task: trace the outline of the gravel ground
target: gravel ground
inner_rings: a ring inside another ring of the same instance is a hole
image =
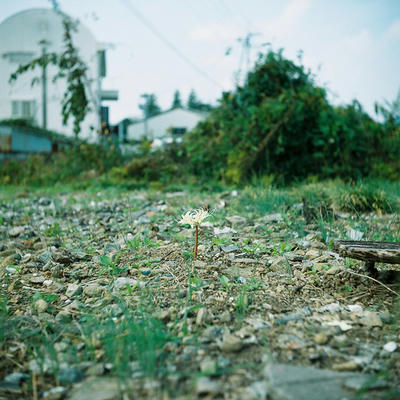
[[[399,229],[396,215],[353,215],[332,211],[329,216],[308,218],[301,203],[272,212],[260,212],[237,193],[195,194],[191,192],[162,193],[147,191],[105,193],[64,193],[42,196],[24,193],[20,197],[3,199],[0,204],[0,277],[1,281],[0,326],[0,399],[82,399],[89,400],[134,399],[284,399],[387,398],[400,398],[397,386],[400,377],[399,322],[400,310],[398,277],[383,285],[366,276],[361,262],[342,258],[332,250],[331,239],[363,239],[363,227],[378,232]],[[208,207],[212,215],[200,227],[198,257],[193,261],[194,229],[177,224],[181,214],[189,208]],[[295,377],[297,381],[280,381]]]

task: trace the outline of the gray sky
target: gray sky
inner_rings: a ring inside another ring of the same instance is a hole
[[[174,90],[180,90],[185,102],[190,90],[194,89],[201,101],[215,103],[223,90],[231,90],[234,86],[234,73],[240,69],[246,71],[247,59],[252,66],[262,43],[270,42],[274,49],[284,48],[284,56],[295,60],[299,51],[303,51],[303,63],[317,75],[317,82],[329,89],[330,99],[337,104],[350,102],[354,98],[358,98],[368,112],[372,113],[374,101],[394,100],[400,87],[400,0],[153,0],[58,0],[61,9],[86,25],[99,41],[108,43],[107,77],[104,82],[104,88],[114,88],[120,91],[120,101],[110,104],[110,118],[113,123],[130,116],[140,116],[139,104],[141,93],[155,93],[163,110],[171,106]],[[51,6],[48,0],[0,0],[0,21],[16,12],[30,8]],[[242,46],[237,39],[245,37],[249,32],[255,33],[249,56],[242,54]],[[232,48],[230,55],[225,55],[228,46]]]

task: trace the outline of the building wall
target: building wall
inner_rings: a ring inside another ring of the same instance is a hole
[[[198,123],[206,118],[206,113],[202,113],[181,109],[175,109],[147,119],[147,136],[146,133],[146,125],[144,121],[139,122],[129,125],[127,129],[127,140],[139,140],[146,136],[151,139],[159,139],[171,136],[167,129],[172,128],[186,128],[186,131],[189,131],[195,127]]]
[[[50,153],[52,149],[52,143],[51,139],[43,136],[32,134],[27,131],[24,131],[16,127],[0,126],[0,152],[9,153],[30,153],[39,152]]]
[[[24,64],[41,55],[42,49],[39,42],[44,39],[50,42],[46,51],[60,53],[63,48],[63,32],[62,17],[51,9],[31,9],[13,15],[0,23],[0,120],[11,118],[13,114],[12,101],[30,101],[33,106],[33,118],[38,126],[42,126],[42,88],[41,83],[31,87],[32,78],[37,77],[41,78],[41,69],[37,68],[22,75],[12,85],[8,82],[10,75],[18,68],[19,64]],[[56,68],[50,65],[47,69],[47,129],[63,133],[69,136],[73,135],[71,118],[67,126],[62,125],[61,102],[66,86],[65,80],[60,80],[53,84],[52,79],[56,72]],[[97,55],[98,45],[91,33],[81,24],[78,24],[78,32],[74,34],[74,44],[79,50],[80,57],[88,64],[88,76],[91,82],[92,102],[99,104],[98,59]],[[97,139],[97,132],[99,128],[99,114],[92,104],[92,111],[86,118],[82,125],[80,137],[93,141]]]

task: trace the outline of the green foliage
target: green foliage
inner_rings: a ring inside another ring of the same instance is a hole
[[[361,183],[348,188],[340,194],[337,200],[337,205],[341,210],[353,212],[370,212],[372,211],[380,213],[391,213],[398,207],[396,199],[389,195],[383,190],[371,184],[368,185]]]
[[[17,80],[19,76],[30,70],[35,70],[36,67],[45,68],[50,64],[57,67],[57,73],[53,78],[53,82],[61,78],[66,80],[67,87],[62,100],[62,110],[63,124],[66,125],[71,116],[73,119],[73,131],[77,137],[80,131],[80,126],[90,109],[86,86],[89,82],[87,75],[87,66],[80,57],[77,49],[74,45],[72,35],[77,29],[77,23],[64,14],[61,14],[64,31],[63,41],[64,45],[64,49],[61,54],[53,53],[44,53],[39,57],[24,65],[20,65],[16,71],[11,74],[9,81],[13,82]],[[32,85],[39,83],[39,78],[35,77],[32,81]]]
[[[156,115],[161,113],[161,109],[159,105],[157,103],[157,98],[155,94],[143,94],[142,96],[145,100],[144,104],[140,104],[139,107],[143,112],[144,116],[144,118],[148,118]]]
[[[380,213],[391,213],[398,212],[400,208],[400,185],[396,182],[376,180],[366,180],[353,183],[345,183],[338,180],[315,183],[299,184],[284,188],[276,188],[270,185],[266,186],[261,183],[253,182],[252,186],[246,186],[241,193],[231,204],[234,210],[239,213],[244,211],[248,213],[254,213],[262,215],[280,212],[286,224],[291,224],[292,214],[296,220],[298,211],[304,213],[304,201],[316,214],[314,220],[318,223],[322,218],[324,223],[332,221],[332,209],[356,213],[360,213],[373,211]]]
[[[194,90],[191,90],[187,102],[187,108],[191,110],[204,111],[210,111],[212,108],[212,106],[208,104],[201,102],[198,98]]]
[[[182,103],[181,96],[179,90],[176,90],[174,93],[173,103],[172,104],[171,109],[180,108],[182,108]]]
[[[120,165],[122,161],[122,157],[119,151],[113,145],[109,146],[90,144],[83,142],[79,145],[73,146],[63,152],[49,155],[33,154],[29,156],[26,160],[19,160],[13,159],[4,161],[0,166],[0,184],[12,184],[38,186],[50,186],[57,183],[80,182],[83,184],[89,180],[94,179],[110,170],[113,167]]]
[[[136,181],[149,182],[155,181],[168,182],[175,181],[179,175],[181,177],[185,175],[184,156],[182,153],[181,146],[177,144],[171,144],[168,148],[139,156],[134,158],[123,166],[112,171],[113,175],[119,179],[135,179]]]
[[[192,167],[192,172],[198,175],[216,178],[237,184],[249,179],[253,174],[274,176],[278,182],[288,182],[312,176],[323,178],[338,176],[355,179],[370,174],[374,164],[381,164],[384,148],[383,140],[392,134],[390,128],[373,120],[362,109],[359,103],[355,101],[349,106],[332,107],[327,101],[325,89],[316,86],[313,76],[304,67],[284,58],[281,51],[276,52],[270,51],[265,55],[260,55],[253,71],[249,72],[246,81],[242,87],[237,87],[233,93],[224,93],[220,101],[220,105],[212,111],[209,118],[199,124],[187,137],[186,148]]]

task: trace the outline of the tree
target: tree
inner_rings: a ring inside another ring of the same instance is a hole
[[[196,94],[194,90],[192,89],[189,95],[187,103],[187,107],[192,110],[203,111],[210,111],[213,107],[209,104],[203,103],[198,99]]]
[[[156,115],[160,113],[161,113],[161,109],[159,105],[157,103],[157,98],[155,94],[144,94],[140,97],[144,98],[145,102],[144,104],[140,104],[139,107],[143,112],[145,118],[148,118]]]
[[[355,101],[351,105],[335,107],[329,104],[325,88],[316,86],[313,74],[302,65],[298,65],[282,56],[282,51],[275,52],[271,50],[266,54],[261,54],[254,68],[248,73],[244,85],[238,87],[232,92],[224,92],[219,102],[219,106],[212,110],[208,118],[200,123],[186,136],[184,144],[188,157],[191,161],[190,166],[195,174],[221,179],[238,184],[256,175],[274,176],[276,180],[283,183],[303,179],[308,176],[324,178],[341,177],[348,179],[356,179],[370,174],[375,164],[379,166],[385,154],[382,148],[383,136],[388,129],[372,119],[364,111],[359,103]],[[400,162],[395,160],[393,154],[393,176],[400,168]],[[393,139],[391,148],[397,149],[396,138]]]
[[[181,97],[179,90],[176,90],[174,94],[173,102],[171,108],[172,109],[178,108],[182,108],[182,104]]]
[[[194,90],[192,89],[189,95],[187,102],[187,107],[190,109],[198,109],[198,108],[200,105],[201,104],[197,97],[197,96]]]
[[[50,63],[58,68],[58,72],[53,78],[53,82],[61,78],[65,78],[67,83],[67,87],[62,99],[62,111],[63,125],[67,124],[69,119],[73,118],[73,130],[76,137],[79,135],[81,124],[90,110],[87,88],[89,81],[87,74],[88,67],[80,57],[77,49],[74,45],[72,37],[72,33],[76,31],[78,23],[56,9],[62,16],[62,20],[64,31],[63,39],[64,49],[61,54],[43,52],[41,56],[24,65],[20,65],[16,71],[11,74],[9,81],[11,83],[17,80],[19,76],[30,70],[35,70],[36,67],[46,68]],[[31,83],[33,85],[40,82],[40,78],[34,77]]]

